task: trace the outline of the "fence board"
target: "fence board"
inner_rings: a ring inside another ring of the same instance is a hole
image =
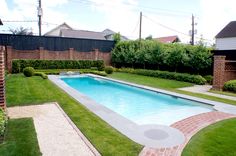
[[[36,36],[22,35],[2,34],[0,34],[0,45],[8,46],[12,46],[14,49],[19,50],[35,50],[40,48],[38,47],[44,47],[45,50],[54,51],[64,51],[69,49],[70,48],[74,48],[76,51],[81,52],[90,52],[95,50],[93,49],[97,49],[101,52],[111,52],[111,51],[114,47],[114,41],[103,40],[85,39],[74,38],[56,37]]]

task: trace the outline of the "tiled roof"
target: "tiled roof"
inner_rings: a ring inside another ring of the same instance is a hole
[[[236,37],[236,21],[233,21],[231,22],[220,31],[216,36],[216,38],[223,38],[232,37]]]
[[[178,42],[181,40],[177,37],[179,36],[169,36],[165,37],[155,38],[155,40],[157,40],[163,43],[171,43]]]

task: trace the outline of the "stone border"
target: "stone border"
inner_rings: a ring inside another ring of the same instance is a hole
[[[76,90],[69,86],[61,80],[60,81],[61,76],[50,75],[49,78],[50,80],[61,88],[78,101],[104,120],[109,124],[115,128],[128,137],[136,142],[146,146],[147,147],[151,147],[158,148],[156,147],[168,148],[177,146],[183,143],[185,138],[181,132],[176,129],[170,129],[173,127],[158,125],[144,125],[140,126],[118,114],[103,106],[97,103],[86,96],[80,93]],[[104,79],[136,87],[157,92],[194,101],[204,104],[213,106],[213,108],[219,111],[227,113],[236,114],[236,107],[231,105],[204,99],[181,94],[168,91],[160,89],[144,86],[118,80],[116,80],[100,76],[91,74],[85,74],[90,76]],[[159,139],[150,139],[150,136],[156,137],[154,133],[157,131],[167,135],[168,137],[163,139],[159,135]],[[146,135],[147,131],[153,134]],[[79,77],[74,75],[73,77]]]
[[[178,145],[184,142],[184,135],[177,129],[173,128],[169,126],[157,125],[138,125],[135,123],[120,115],[104,106],[97,103],[93,100],[82,94],[76,90],[69,86],[63,81],[59,78],[61,76],[49,75],[49,80],[50,80],[59,87],[87,108],[105,121],[113,127],[132,140],[142,145],[149,147],[170,147]],[[155,131],[161,132],[166,135],[166,137],[158,136],[157,137]],[[149,136],[154,136],[153,138]],[[71,77],[75,77],[77,76],[73,76]]]

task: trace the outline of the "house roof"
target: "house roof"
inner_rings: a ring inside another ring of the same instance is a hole
[[[163,43],[170,43],[179,42],[180,40],[178,36],[169,36],[165,37],[155,38],[155,40],[157,40]]]
[[[103,32],[105,36],[117,33],[109,29],[106,29],[101,32]]]
[[[68,25],[68,24],[64,22],[65,23],[63,23],[60,25],[51,30],[44,34],[44,36],[46,36],[50,34],[54,31],[58,29],[61,29],[59,28],[64,26],[67,27],[67,28],[72,30],[73,28]]]
[[[61,31],[61,37],[66,37],[77,38],[92,39],[102,40],[106,40],[103,33],[101,32],[88,31],[84,30],[76,30],[64,29],[62,30]]]
[[[236,21],[232,21],[222,29],[216,36],[216,38],[225,38],[232,37],[236,37]]]

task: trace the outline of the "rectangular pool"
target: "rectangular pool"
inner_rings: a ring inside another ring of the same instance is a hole
[[[87,76],[83,76],[79,77],[66,77],[60,79],[71,87],[77,90],[81,93],[85,95],[98,103],[105,106],[115,112],[134,122],[139,125],[150,124],[170,125],[178,121],[188,117],[202,113],[209,112],[214,110],[212,106],[189,100],[148,90],[124,84],[104,79]]]

